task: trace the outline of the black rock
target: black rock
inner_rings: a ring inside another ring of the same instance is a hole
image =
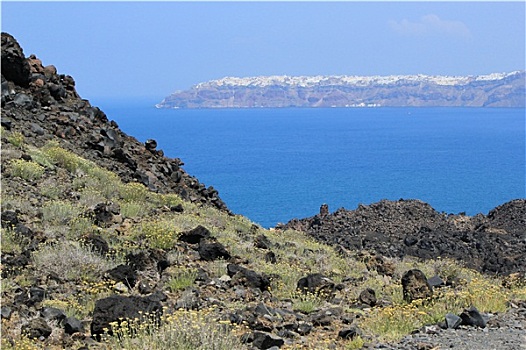
[[[312,330],[313,329],[313,325],[310,323],[305,322],[301,322],[298,326],[296,330],[297,333],[301,335],[308,335]]]
[[[41,302],[44,300],[46,293],[45,289],[44,289],[40,287],[31,287],[29,290],[29,301],[28,301],[30,305],[35,305],[33,304]]]
[[[261,234],[254,239],[254,245],[256,248],[265,249],[270,249],[272,244],[271,243],[270,241],[265,235]]]
[[[257,288],[262,291],[268,290],[270,286],[270,280],[267,276],[259,274],[254,271],[235,264],[227,264],[227,273],[232,279],[232,284],[241,284],[247,287]]]
[[[318,293],[327,292],[332,293],[335,288],[335,284],[328,278],[318,273],[310,274],[298,280],[297,285],[297,289],[305,293]]]
[[[426,277],[423,272],[417,269],[413,269],[404,273],[401,280],[402,284],[403,293],[403,297],[406,302],[410,302],[417,299],[424,299],[432,297],[433,293],[432,289],[428,282]]]
[[[469,307],[471,308],[465,309],[460,315],[461,320],[462,318],[462,325],[484,328],[486,327],[486,321],[477,309],[473,306]]]
[[[256,331],[252,333],[253,341],[253,345],[258,349],[269,349],[273,347],[277,347],[279,348],[284,345],[284,340],[279,337],[267,332]]]
[[[151,318],[159,320],[162,313],[162,307],[159,301],[154,298],[146,297],[129,296],[129,297],[115,295],[102,299],[96,301],[90,328],[91,334],[99,338],[104,332],[104,328],[109,329],[109,334],[113,334],[110,323],[115,322],[120,322],[125,319],[142,318],[146,313]]]
[[[430,286],[434,288],[434,287],[438,287],[445,286],[445,284],[444,280],[437,275],[435,275],[427,280]]]
[[[34,338],[38,339],[42,337],[47,338],[52,333],[52,329],[47,323],[44,318],[38,317],[30,320],[28,324],[23,325],[21,329],[23,334],[24,334],[29,338]]]
[[[448,329],[455,329],[459,327],[457,326],[460,326],[462,322],[462,318],[458,316],[451,313],[447,313],[445,316],[445,324]]]
[[[230,254],[221,243],[217,242],[205,242],[201,241],[199,245],[198,250],[200,256],[202,260],[209,261],[220,259],[230,259],[231,255]]]
[[[2,306],[0,310],[0,314],[2,319],[10,319],[12,312],[12,311],[11,307],[7,306]]]
[[[107,276],[108,276],[112,279],[117,282],[121,282],[128,286],[131,290],[134,287],[137,281],[137,275],[135,271],[132,266],[125,264],[121,264],[112,269],[106,271]]]
[[[33,105],[33,101],[32,97],[26,94],[20,93],[16,94],[12,102],[15,106],[23,108],[31,108]]]
[[[179,236],[178,240],[184,242],[192,244],[196,244],[201,242],[201,240],[210,238],[211,236],[211,232],[206,228],[200,225],[195,228],[189,231],[184,232]]]
[[[359,301],[364,304],[370,306],[375,306],[377,302],[377,300],[376,295],[374,290],[370,288],[367,288],[360,293],[359,297]]]
[[[66,334],[72,334],[83,331],[83,327],[81,321],[80,321],[74,317],[67,317],[64,321],[63,326],[64,324],[64,330]]]
[[[182,204],[178,204],[174,206],[172,206],[170,207],[170,211],[180,213],[184,212],[184,208]]]
[[[1,213],[1,218],[2,226],[7,227],[11,226],[12,227],[19,223],[18,216],[17,212],[10,210],[6,210]]]
[[[356,328],[348,328],[339,331],[338,336],[340,338],[352,340],[353,339],[358,335],[358,332]]]
[[[106,255],[109,251],[109,246],[105,239],[101,236],[96,234],[91,234],[84,238],[84,243],[91,247],[94,251],[102,255]]]
[[[63,310],[57,308],[51,307],[45,307],[40,311],[40,315],[45,319],[48,321],[56,321],[60,322],[66,318],[66,315]]]
[[[148,139],[145,143],[145,146],[147,150],[152,151],[156,149],[157,145],[157,144],[156,140],[152,139]]]
[[[25,87],[29,86],[30,72],[30,68],[22,49],[14,37],[6,33],[2,33],[1,42],[1,68],[2,74],[7,80],[11,81],[20,86]]]
[[[277,259],[275,253],[271,251],[270,251],[265,254],[265,261],[268,263],[274,264],[277,263]]]
[[[404,239],[404,244],[409,247],[415,245],[418,241],[418,239],[416,237],[412,236],[406,236]]]
[[[119,221],[114,217],[120,214],[120,206],[116,203],[110,202],[105,203],[100,203],[96,205],[92,208],[95,218],[95,222],[98,226],[105,227]]]

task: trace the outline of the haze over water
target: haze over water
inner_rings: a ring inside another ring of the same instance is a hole
[[[179,157],[185,162],[184,169],[208,186],[214,186],[232,211],[241,214],[268,228],[291,219],[316,215],[321,204],[328,203],[331,212],[339,208],[354,209],[359,204],[369,204],[382,199],[419,199],[429,203],[437,210],[449,213],[465,212],[469,215],[487,212],[494,207],[512,199],[525,197],[525,110],[510,108],[421,108],[274,109],[170,110],[152,108],[155,101],[141,101],[102,102],[98,105],[126,132],[142,141],[153,137],[168,157]]]

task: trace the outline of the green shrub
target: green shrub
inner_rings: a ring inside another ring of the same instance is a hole
[[[106,200],[105,196],[102,193],[95,189],[91,188],[84,188],[80,193],[79,204],[88,208],[93,206]]]
[[[147,212],[148,211],[148,207],[147,203],[142,202],[144,203],[133,201],[126,201],[128,202],[124,202],[120,203],[121,211],[121,215],[125,218],[133,218],[140,217],[144,216]]]
[[[135,182],[132,182],[119,186],[119,193],[121,198],[125,201],[131,201],[140,202],[145,201],[148,193],[148,189],[142,184]]]
[[[11,175],[19,177],[25,180],[31,181],[36,180],[41,178],[44,172],[44,167],[34,162],[21,159],[17,159],[10,162],[11,171]]]
[[[183,290],[194,285],[196,279],[198,274],[196,269],[184,269],[177,272],[176,275],[170,278],[167,283],[168,289],[173,292],[180,290]]]
[[[16,131],[16,132],[9,133],[11,134],[7,137],[7,141],[16,147],[21,147],[24,142],[24,135],[20,132]]]
[[[153,248],[166,249],[172,248],[175,244],[177,236],[174,226],[170,221],[161,219],[150,221],[143,221],[135,230],[132,237],[140,239],[145,239],[148,245]]]
[[[50,199],[54,199],[54,200],[58,199],[63,192],[63,188],[61,188],[61,186],[57,184],[53,184],[48,182],[49,183],[45,183],[41,184],[40,189],[40,193],[41,195]]]
[[[67,223],[71,220],[75,218],[81,213],[81,209],[67,201],[54,200],[45,203],[42,208],[42,217],[43,221],[52,224],[58,225]]]
[[[23,250],[21,249],[22,239],[10,228],[2,227],[0,233],[1,231],[1,252],[5,254],[6,253],[19,253]]]
[[[43,147],[43,151],[46,156],[56,165],[60,167],[64,168],[71,172],[76,172],[76,171],[82,163],[82,159],[76,155],[58,146],[58,143],[52,142]]]
[[[27,147],[27,152],[31,157],[32,160],[37,163],[46,168],[50,169],[54,169],[55,167],[52,160],[40,149],[30,146]]]
[[[35,270],[38,276],[45,276],[53,273],[66,280],[75,281],[94,281],[101,278],[103,272],[115,267],[118,265],[118,261],[110,260],[91,250],[90,248],[82,246],[79,242],[67,241],[69,242],[61,242],[57,244],[46,244],[32,254]]]
[[[241,350],[246,348],[241,342],[237,334],[243,332],[242,327],[233,325],[228,321],[219,321],[212,309],[193,311],[178,310],[171,314],[163,315],[160,328],[155,316],[143,315],[142,319],[125,320],[119,323],[115,322],[110,325],[114,336],[105,336],[104,341],[110,348],[117,349],[156,350],[228,350],[237,349]]]
[[[294,311],[297,311],[305,313],[312,313],[318,309],[322,306],[324,301],[322,297],[314,293],[308,293],[294,292],[291,299],[293,300],[293,307]]]

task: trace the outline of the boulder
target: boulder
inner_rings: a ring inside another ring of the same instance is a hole
[[[178,240],[184,242],[192,244],[197,244],[201,242],[201,240],[207,239],[211,237],[211,232],[206,228],[200,225],[189,231],[184,232],[179,236]]]
[[[67,317],[64,321],[63,326],[64,324],[64,330],[66,334],[70,334],[70,335],[75,333],[82,332],[83,331],[83,327],[81,321],[80,322],[77,318],[70,316],[72,317]]]
[[[265,261],[268,263],[274,264],[277,263],[277,259],[275,253],[271,251],[270,251],[265,254]]]
[[[259,331],[255,331],[252,335],[253,341],[253,345],[258,349],[269,349],[273,347],[277,347],[279,348],[284,345],[284,340],[281,338],[270,333],[266,332]]]
[[[50,336],[52,332],[52,328],[48,325],[45,319],[40,317],[30,320],[28,324],[23,325],[21,329],[23,334],[24,334],[29,338],[33,338],[37,339],[46,338]]]
[[[109,246],[105,239],[101,236],[97,234],[91,234],[89,235],[83,239],[84,243],[96,252],[104,256],[105,255],[109,252]]]
[[[451,329],[455,329],[459,327],[457,326],[460,326],[462,322],[462,318],[456,315],[451,313],[447,313],[445,316],[445,324],[446,328]]]
[[[372,307],[376,305],[377,301],[376,295],[374,290],[370,288],[367,288],[361,292],[359,296],[359,300],[361,303]]]
[[[117,282],[121,282],[129,288],[132,289],[135,285],[137,281],[137,275],[135,271],[132,266],[125,264],[121,264],[112,269],[106,271],[106,276],[107,276]]]
[[[350,328],[343,329],[338,332],[338,338],[346,339],[351,340],[355,338],[359,334],[356,328],[352,327]]]
[[[308,293],[317,294],[327,293],[332,294],[335,288],[335,285],[333,281],[319,273],[310,274],[298,280],[297,285],[297,289],[304,293]]]
[[[272,245],[270,241],[265,235],[261,234],[262,235],[258,235],[254,240],[254,245],[256,248],[265,249],[270,249]]]
[[[207,261],[211,261],[221,259],[230,259],[231,255],[230,254],[221,243],[217,242],[205,242],[201,241],[198,248],[198,251],[201,259]]]
[[[40,309],[40,314],[45,320],[50,321],[55,321],[59,322],[63,321],[66,317],[66,315],[63,310],[57,308],[51,307],[46,307],[41,310]]]
[[[110,323],[115,322],[122,322],[122,320],[146,317],[157,319],[160,323],[160,317],[162,313],[162,305],[156,297],[150,296],[146,297],[113,295],[109,297],[97,300],[94,308],[92,320],[90,328],[91,334],[99,338],[104,332],[104,328],[108,329],[109,335],[113,334]]]
[[[232,284],[239,284],[243,285],[247,287],[256,288],[262,291],[268,290],[270,286],[270,280],[267,276],[259,274],[256,272],[235,264],[227,264],[227,271],[228,275],[232,278]]]
[[[413,269],[404,273],[401,280],[403,292],[403,297],[406,302],[411,302],[417,299],[424,299],[432,297],[433,293],[432,288],[429,284],[425,275],[423,272],[417,269]]]
[[[460,315],[461,320],[462,318],[462,325],[477,327],[484,328],[486,327],[486,321],[479,311],[473,306],[469,307],[471,308],[465,309]]]
[[[6,33],[2,33],[1,40],[1,71],[3,76],[8,80],[13,82],[17,85],[28,88],[30,79],[30,67],[25,57],[22,49],[16,40],[12,35]]]
[[[115,223],[119,223],[122,222],[122,218],[120,215],[120,207],[117,203],[109,202],[101,203],[94,206],[91,210],[93,212],[95,220],[95,224],[101,227],[106,227],[110,226]]]

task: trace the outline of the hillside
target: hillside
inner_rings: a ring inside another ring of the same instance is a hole
[[[297,107],[307,108],[318,107],[498,107],[525,107],[525,71],[475,76],[438,76],[416,75],[384,76],[268,76],[240,78],[230,77],[198,84],[187,90],[174,92],[157,105],[158,108],[270,108]]]
[[[104,113],[76,94],[74,80],[32,56],[26,57],[14,37],[2,32],[1,199],[1,349],[202,349],[353,349],[382,347],[388,349],[428,349],[453,345],[458,349],[491,349],[506,344],[510,350],[520,348],[526,326],[526,283],[524,272],[497,261],[493,264],[511,274],[486,274],[478,265],[464,266],[462,259],[427,256],[422,259],[401,253],[394,256],[380,255],[386,243],[346,247],[321,234],[332,234],[325,224],[348,220],[323,209],[318,237],[308,231],[311,226],[295,220],[297,228],[263,229],[246,218],[230,212],[212,187],[206,187],[182,169],[182,160],[166,158],[151,139],[144,144],[122,132]],[[510,236],[525,237],[520,223],[524,201],[515,201],[502,205],[483,218],[472,218],[454,227],[469,233],[473,224],[486,224],[470,237],[476,244],[478,232],[496,234],[506,255],[523,255],[522,246],[506,239]],[[398,203],[382,203],[362,212],[360,228],[368,232],[374,227],[389,228],[385,232],[422,227],[424,221],[443,224],[424,203],[418,202],[412,216],[388,209]],[[353,215],[348,225],[359,225]],[[323,220],[334,214],[335,220]]]

